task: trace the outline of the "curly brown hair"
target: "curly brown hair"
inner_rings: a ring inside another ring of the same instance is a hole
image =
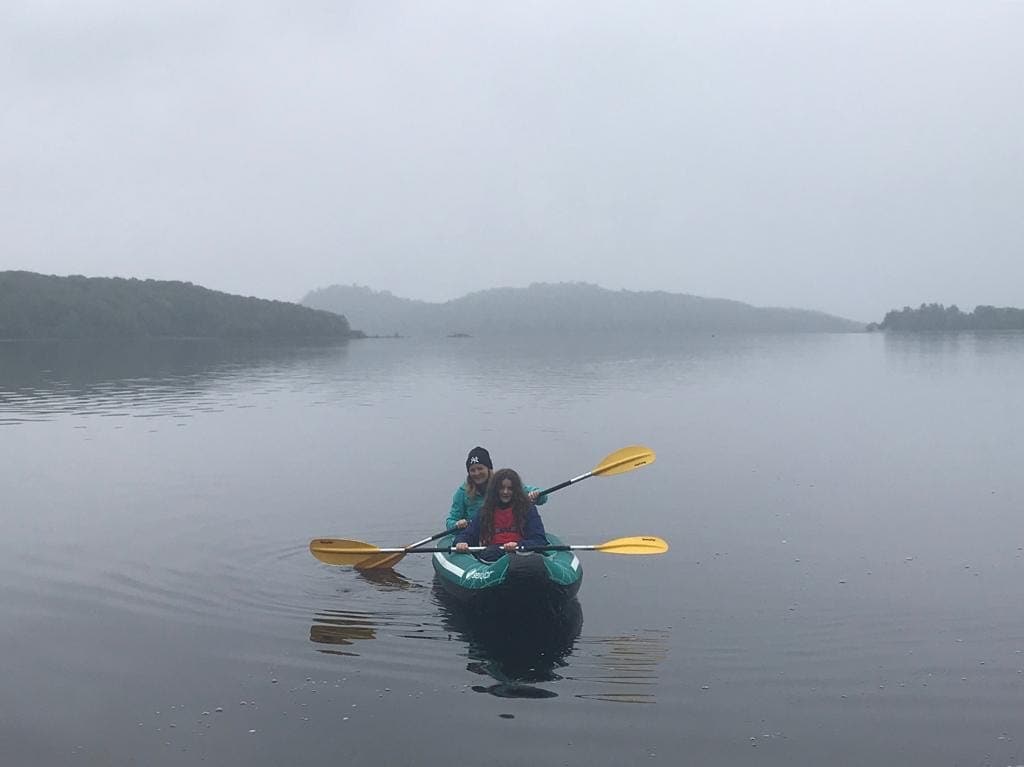
[[[494,537],[494,510],[501,504],[499,493],[503,480],[508,479],[512,481],[512,497],[511,504],[514,514],[515,524],[520,534],[524,532],[527,515],[532,504],[529,500],[520,477],[513,469],[505,468],[493,472],[489,482],[483,504],[479,513],[480,525],[480,543],[487,546]]]

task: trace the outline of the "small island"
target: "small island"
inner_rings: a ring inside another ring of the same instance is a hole
[[[267,339],[318,339],[341,340],[363,337],[363,333],[351,329],[345,316],[286,302],[234,295],[207,289],[188,282],[44,275],[23,271],[2,271],[0,275],[0,340],[174,338],[262,340]]]
[[[1024,330],[1024,310],[1015,308],[978,305],[973,312],[962,312],[955,304],[948,307],[938,303],[922,304],[916,310],[907,306],[900,310],[893,310],[887,313],[881,323],[872,323],[867,326],[868,331],[924,332],[933,331],[989,331]]]

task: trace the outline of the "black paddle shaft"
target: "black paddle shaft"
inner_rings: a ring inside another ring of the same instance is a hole
[[[525,547],[516,549],[515,552],[520,552],[524,553],[529,552],[566,551],[572,550],[574,547],[567,545],[545,545],[541,546]],[[409,550],[408,553],[457,553],[453,547],[423,547]],[[475,546],[469,549],[466,553],[478,553],[490,547]]]
[[[565,481],[545,490],[541,491],[537,497],[547,495],[569,486],[577,482],[592,476],[592,472],[587,473]]]

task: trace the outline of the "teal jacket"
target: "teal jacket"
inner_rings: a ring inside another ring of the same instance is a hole
[[[478,493],[472,500],[467,496],[465,482],[454,493],[451,507],[445,523],[445,528],[450,531],[460,519],[472,520],[476,518],[483,504],[484,496]],[[546,503],[548,497],[543,495],[537,498],[536,505],[542,505]],[[540,488],[524,485],[524,489],[526,493],[540,490]]]

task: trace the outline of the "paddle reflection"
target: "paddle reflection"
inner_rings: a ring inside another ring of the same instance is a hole
[[[578,657],[571,678],[580,688],[575,697],[618,703],[655,703],[654,691],[659,679],[659,670],[668,653],[669,631],[643,631],[632,635],[605,637],[590,637],[580,640]]]
[[[440,610],[443,627],[468,645],[468,671],[493,678],[495,684],[474,686],[472,690],[502,697],[527,698],[557,697],[557,693],[535,685],[562,679],[558,671],[566,666],[580,633],[583,621],[582,607],[575,597],[554,611],[508,617],[500,613],[481,613],[473,611],[455,600],[435,581],[433,593]]]
[[[315,643],[339,646],[349,646],[360,640],[371,640],[376,638],[376,625],[369,614],[351,611],[326,610],[315,614],[315,621],[310,628],[310,640]],[[355,652],[323,648],[321,652],[329,654],[356,656]]]
[[[355,570],[357,577],[380,588],[385,591],[398,590],[404,590],[417,587],[416,584],[395,571],[388,568],[383,569],[363,570]]]

